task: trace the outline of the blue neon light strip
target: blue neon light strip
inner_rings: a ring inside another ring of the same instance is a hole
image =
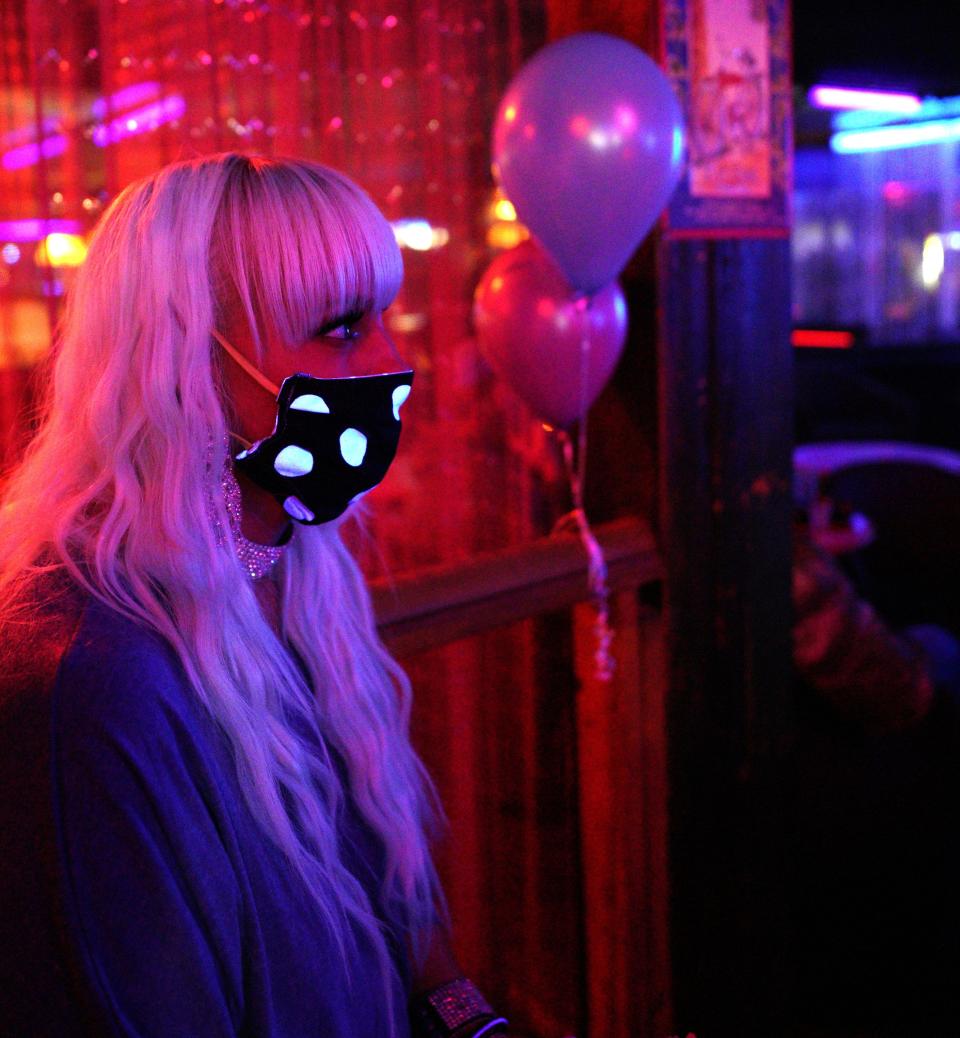
[[[885,112],[862,110],[839,112],[832,117],[833,130],[849,130],[880,126],[894,123],[898,124],[928,121],[934,119],[945,119],[960,115],[960,97],[940,98],[924,98],[919,108],[908,114],[900,114]]]
[[[902,124],[869,129],[846,130],[835,133],[830,140],[830,147],[835,153],[850,154],[891,150],[942,143],[960,139],[960,117]]]

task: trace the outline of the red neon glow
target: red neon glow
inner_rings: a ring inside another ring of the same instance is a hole
[[[10,149],[3,154],[1,162],[4,169],[11,170],[21,169],[37,163],[41,159],[54,158],[65,153],[68,142],[66,136],[59,134],[45,138],[38,143],[29,143]]]
[[[850,109],[902,113],[913,113],[921,107],[921,100],[917,95],[884,91],[854,89],[823,85],[811,87],[807,98],[814,107],[833,109]]]
[[[912,193],[911,187],[899,181],[888,181],[883,184],[882,193],[885,200],[892,205],[900,205],[906,202]]]
[[[569,125],[571,133],[576,137],[581,138],[585,137],[589,132],[591,127],[588,119],[582,115],[577,115],[572,118]]]
[[[30,139],[36,136],[36,127],[17,128],[4,136],[3,143],[27,141],[4,152],[0,160],[3,169],[16,170],[33,165],[44,159],[57,157],[67,152],[68,138],[59,132],[38,141]],[[101,146],[133,133],[155,128],[159,114],[159,121],[168,121],[179,116],[166,114],[170,105],[177,107],[184,104],[179,94],[169,98],[116,119],[106,127],[98,126],[93,129],[93,141]],[[105,97],[94,99],[90,109],[94,119],[102,119],[115,109],[150,99],[159,93],[160,84],[153,80],[133,84]],[[53,129],[58,120],[47,118],[41,127],[45,133]],[[152,124],[140,128],[146,116],[152,117]],[[125,133],[115,129],[119,126],[128,126]],[[133,129],[128,128],[132,121]]]
[[[160,93],[160,84],[155,81],[142,81],[123,88],[105,97],[98,98],[91,104],[91,113],[97,120],[101,120],[110,115],[116,114],[119,109],[151,100]]]
[[[79,234],[83,231],[80,221],[63,219],[49,219],[29,218],[24,219],[0,221],[0,239],[9,242],[17,242],[21,243],[39,241],[51,234]]]
[[[854,344],[855,338],[853,332],[841,330],[794,329],[791,334],[791,344],[795,347],[844,348],[851,348]]]
[[[184,114],[186,107],[183,97],[177,93],[147,106],[130,111],[103,125],[94,128],[92,139],[95,144],[102,147],[115,143],[125,138],[153,130],[165,123],[178,119]]]

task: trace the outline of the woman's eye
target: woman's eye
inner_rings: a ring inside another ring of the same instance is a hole
[[[324,337],[332,338],[353,339],[359,335],[359,331],[355,325],[351,324],[344,324],[324,333]]]

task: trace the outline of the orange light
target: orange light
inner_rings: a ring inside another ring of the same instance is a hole
[[[509,104],[504,111],[504,118],[506,122],[511,123],[515,121],[517,114],[517,109],[515,105]]]
[[[46,236],[37,247],[35,254],[35,262],[41,266],[64,267],[75,267],[81,265],[87,255],[87,245],[83,238],[78,235],[66,233],[51,233]]]
[[[494,209],[494,215],[497,219],[505,221],[516,221],[517,217],[516,210],[512,203],[506,198],[501,197],[495,202]]]
[[[795,329],[791,332],[791,344],[795,347],[844,348],[851,348],[854,344],[855,338],[853,332],[841,330]]]
[[[486,235],[487,244],[493,248],[502,249],[512,248],[529,238],[530,234],[527,228],[521,224],[514,222],[499,222],[488,228]]]

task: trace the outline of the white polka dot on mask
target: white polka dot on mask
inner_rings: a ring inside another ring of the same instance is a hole
[[[357,467],[362,464],[367,449],[367,437],[357,429],[348,428],[340,436],[340,451],[345,462],[352,467]]]
[[[274,461],[274,468],[280,475],[294,477],[302,476],[312,471],[314,464],[313,454],[303,448],[296,445],[288,445],[279,452]]]
[[[400,408],[405,402],[410,394],[411,388],[409,385],[402,385],[397,387],[393,390],[392,397],[393,410],[394,418],[399,422],[400,416],[399,412]]]

